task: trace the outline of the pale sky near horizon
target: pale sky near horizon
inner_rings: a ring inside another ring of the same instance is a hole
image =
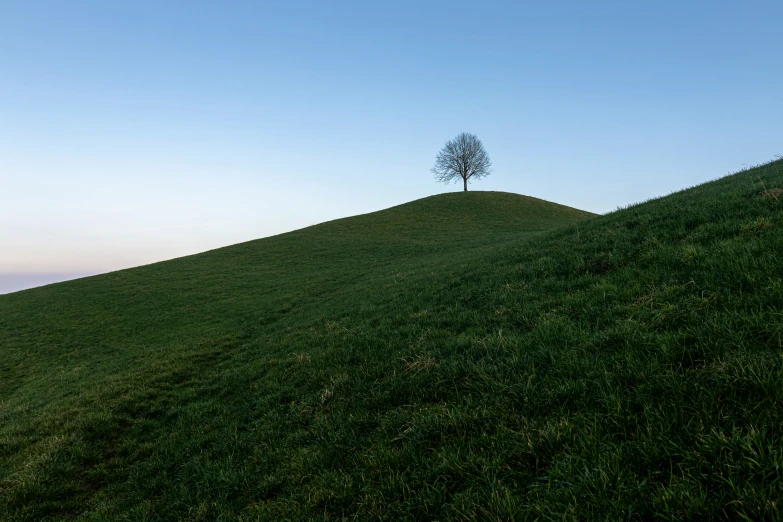
[[[0,5],[0,293],[73,276],[131,267],[279,233],[336,218],[372,211],[461,187],[436,184],[429,170],[443,143],[463,130],[479,135],[494,163],[494,174],[470,188],[521,193],[600,213],[698,184],[783,154],[783,30],[783,2],[421,2],[134,2],[5,0]]]

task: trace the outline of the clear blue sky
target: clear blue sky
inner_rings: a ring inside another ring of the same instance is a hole
[[[442,144],[463,130],[479,135],[494,163],[494,174],[471,188],[522,193],[597,212],[665,194],[783,154],[783,1],[685,2],[318,2],[68,1],[4,0],[0,5],[0,275],[6,278],[101,272],[174,257],[294,229],[330,219],[367,212],[460,187],[435,184],[429,170]]]

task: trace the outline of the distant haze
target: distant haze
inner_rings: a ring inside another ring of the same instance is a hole
[[[49,274],[0,274],[0,294],[10,293],[26,289],[45,285],[57,282],[65,281],[87,276],[92,274],[57,274],[51,273]]]
[[[461,187],[436,184],[430,171],[438,150],[461,131],[480,137],[494,165],[492,175],[469,189],[516,192],[598,213],[691,186],[783,154],[783,66],[781,62],[783,2],[487,2],[229,2],[78,2],[11,0],[0,3],[0,274],[5,289],[61,278],[55,274],[98,273],[176,257],[382,208]]]

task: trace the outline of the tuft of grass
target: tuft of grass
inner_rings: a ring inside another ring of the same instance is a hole
[[[756,219],[743,224],[741,228],[743,233],[755,233],[765,231],[771,229],[774,225],[771,219],[763,216]]]
[[[404,373],[418,373],[435,367],[437,364],[434,358],[428,354],[424,353],[419,353],[412,357],[408,358],[401,358],[405,369]]]
[[[783,208],[758,189],[783,185],[783,161],[777,161],[671,195],[599,216],[513,194],[470,192],[428,198],[376,213],[325,223],[302,230],[163,263],[0,296],[0,520],[344,520],[525,520],[552,519],[775,520],[783,517],[783,273]]]
[[[783,198],[783,189],[779,188],[773,188],[769,189],[766,189],[761,192],[761,198],[769,200],[775,200],[777,201]]]

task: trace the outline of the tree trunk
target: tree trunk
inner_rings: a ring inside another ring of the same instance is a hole
[[[464,191],[466,192],[468,191],[467,184],[467,178],[463,178],[464,186]]]

